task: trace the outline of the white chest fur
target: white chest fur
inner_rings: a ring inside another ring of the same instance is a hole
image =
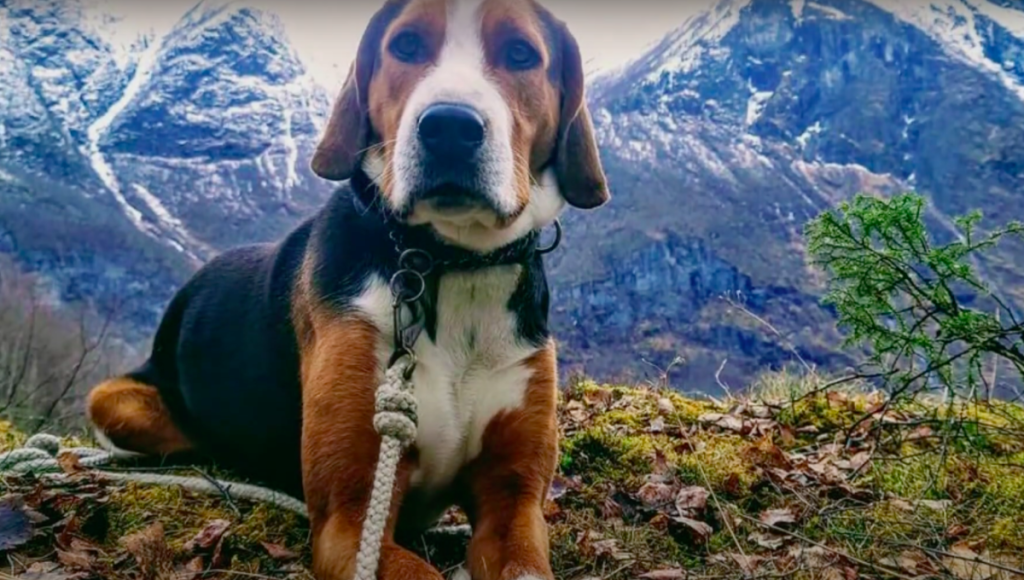
[[[413,475],[412,484],[428,491],[441,489],[451,482],[461,467],[480,453],[483,434],[490,420],[501,411],[521,407],[532,370],[523,363],[538,349],[517,339],[515,316],[507,307],[521,273],[521,266],[501,266],[479,272],[446,274],[440,279],[437,303],[437,327],[435,341],[425,332],[421,333],[414,348],[418,363],[413,378],[418,407],[418,434],[416,443],[420,458],[419,468]],[[387,340],[380,353],[382,368],[390,354],[392,326],[389,291],[383,279],[373,278],[355,304],[373,320]]]

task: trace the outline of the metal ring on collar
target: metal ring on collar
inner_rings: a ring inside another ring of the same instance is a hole
[[[406,268],[397,271],[390,280],[389,287],[396,300],[408,303],[414,302],[420,299],[425,293],[426,287],[424,275],[415,270]],[[410,277],[418,282],[418,289],[412,296],[408,296],[407,287],[399,284],[404,277]]]
[[[537,253],[541,255],[549,253],[556,249],[559,246],[562,239],[562,228],[559,220],[555,219],[553,223],[555,230],[555,238],[549,246],[537,249]]]
[[[399,256],[398,263],[400,269],[415,271],[425,277],[433,271],[434,263],[432,256],[426,251],[414,248],[403,250]],[[414,258],[419,257],[425,261],[426,266],[423,270],[417,269]]]

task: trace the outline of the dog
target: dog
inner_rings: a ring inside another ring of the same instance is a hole
[[[393,283],[406,249],[426,254],[435,267],[419,278],[423,320],[410,350],[417,362],[411,376],[418,407],[416,439],[401,457],[377,575],[384,580],[441,580],[439,572],[403,546],[453,504],[463,507],[473,528],[465,570],[475,580],[552,580],[543,503],[557,464],[557,374],[555,345],[548,328],[548,293],[539,234],[568,206],[588,210],[604,205],[610,196],[585,98],[583,67],[578,44],[563,22],[533,0],[387,0],[371,19],[311,161],[312,172],[339,185],[323,208],[277,243],[227,250],[200,269],[173,297],[157,329],[149,359],[134,371],[99,384],[88,394],[87,413],[102,443],[122,454],[152,456],[198,453],[244,476],[305,499],[310,517],[314,574],[322,580],[352,579],[381,440],[373,425],[375,391],[404,335],[395,334],[397,321],[417,316],[411,305],[394,307]]]

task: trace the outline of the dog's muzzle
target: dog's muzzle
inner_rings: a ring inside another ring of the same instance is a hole
[[[483,154],[487,133],[487,126],[482,116],[472,107],[459,104],[438,103],[427,107],[418,119],[417,134],[423,156],[421,160],[423,180],[422,186],[415,197],[417,201],[428,201],[436,208],[442,210],[476,206],[491,207],[491,199],[484,193],[481,172]]]

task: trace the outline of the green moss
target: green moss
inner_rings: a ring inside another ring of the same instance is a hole
[[[848,484],[868,495],[832,497],[836,485],[821,486],[812,481],[780,483],[779,476],[808,469],[797,463],[778,464],[780,449],[812,456],[824,442],[841,441],[847,429],[880,399],[854,387],[832,395],[820,393],[794,404],[760,408],[758,416],[775,408],[775,420],[793,431],[787,439],[777,429],[767,434],[742,434],[698,421],[706,413],[736,414],[736,402],[719,404],[647,387],[605,386],[577,380],[560,397],[561,477],[579,479],[556,503],[549,517],[552,560],[557,577],[637,577],[650,570],[676,568],[713,578],[735,575],[737,565],[728,555],[741,552],[769,557],[801,544],[789,537],[777,553],[752,539],[766,530],[755,522],[764,510],[786,508],[800,515],[790,528],[799,535],[873,562],[896,556],[909,544],[947,549],[958,541],[984,542],[987,550],[1019,556],[1024,552],[1024,532],[1019,524],[1024,505],[1024,413],[1008,405],[939,407],[935,401],[906,402],[895,409],[914,421],[886,426],[877,457]],[[232,570],[262,575],[281,566],[269,560],[259,542],[268,541],[300,552],[304,563],[309,563],[308,523],[293,514],[266,506],[239,503],[237,512],[221,497],[188,493],[172,488],[125,484],[114,489],[106,505],[109,528],[101,541],[112,550],[121,537],[162,521],[171,548],[178,551],[212,519],[225,519],[233,524],[224,545],[229,549]],[[644,506],[638,493],[654,472],[674,486],[701,486],[714,492],[704,512],[694,517],[712,526],[713,534],[700,543],[669,521],[673,514]],[[812,392],[815,384],[777,376],[774,391]],[[9,447],[25,441],[19,432],[0,422],[0,444]],[[937,433],[925,439],[906,440],[917,424],[932,426]],[[943,445],[942,421],[954,414],[960,420]],[[592,534],[606,543],[597,549],[583,537]],[[53,547],[40,545],[36,555],[45,556]],[[217,472],[215,476],[232,481],[231,474]]]
[[[566,467],[566,473],[570,475],[579,475],[589,484],[609,482],[619,485],[631,485],[646,474],[651,472],[655,447],[650,436],[618,436],[601,427],[595,427],[586,429],[566,439],[562,446],[562,465]]]
[[[16,429],[10,422],[0,420],[0,451],[6,451],[22,445],[27,438],[24,433]]]

